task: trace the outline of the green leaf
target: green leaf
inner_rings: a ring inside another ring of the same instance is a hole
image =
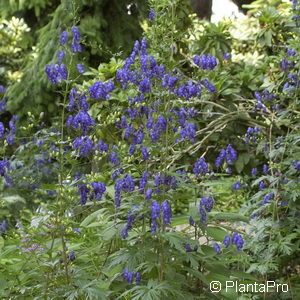
[[[242,153],[244,154],[240,154],[237,161],[235,162],[235,166],[238,173],[241,173],[244,168],[244,167],[250,160],[251,156],[247,153]]]
[[[103,209],[100,209],[92,213],[84,219],[80,225],[80,227],[86,227],[93,221],[97,218],[97,216],[101,214],[105,209],[101,208]]]
[[[249,218],[241,215],[237,213],[223,212],[220,213],[212,212],[211,211],[210,216],[215,220],[233,221],[238,221],[247,222],[247,223],[249,222]]]
[[[174,217],[172,220],[172,226],[177,226],[179,225],[188,224],[189,216],[185,215],[185,216]]]
[[[0,249],[1,251],[4,246],[4,238],[3,240],[2,236],[0,236]]]
[[[218,241],[222,241],[224,240],[224,236],[227,235],[227,232],[224,230],[218,227],[207,227],[206,230],[209,236],[211,236],[214,240]]]

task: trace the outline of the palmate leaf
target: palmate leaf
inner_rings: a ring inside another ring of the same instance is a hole
[[[159,282],[155,280],[149,280],[147,286],[136,286],[129,290],[124,293],[116,299],[124,299],[126,295],[131,295],[131,300],[152,300],[171,299],[175,299],[174,296],[178,300],[183,299],[187,300],[192,298],[187,294],[182,292],[177,286],[171,285],[168,281]]]
[[[186,238],[179,232],[166,232],[162,234],[165,239],[169,242],[171,246],[180,251],[183,252],[184,248],[183,247],[186,242]]]

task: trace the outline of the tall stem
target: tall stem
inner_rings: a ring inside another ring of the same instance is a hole
[[[64,178],[64,167],[63,142],[65,137],[64,134],[65,111],[65,109],[67,100],[67,96],[69,88],[69,86],[70,66],[72,65],[73,57],[72,55],[71,57],[68,70],[68,75],[64,93],[61,118],[61,122],[60,126],[61,130],[60,138],[59,155],[59,174],[58,178],[59,184],[59,196],[58,200],[59,208],[58,214],[59,212],[62,217],[64,215],[65,207],[64,208],[63,193],[64,187],[63,185],[64,181],[63,176]],[[67,283],[69,284],[70,280],[69,281],[68,262],[66,243],[64,237],[64,232],[63,228],[60,228],[60,236],[62,244],[62,250],[64,263],[65,273],[65,278]],[[57,218],[57,225],[61,227],[63,226],[59,223],[59,218]]]

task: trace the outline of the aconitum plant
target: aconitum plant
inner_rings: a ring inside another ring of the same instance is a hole
[[[209,95],[216,92],[215,85],[206,78],[205,72],[213,72],[217,65],[217,59],[211,55],[197,56],[189,66],[204,76],[191,78],[178,71],[173,63],[162,62],[159,53],[152,53],[148,40],[144,38],[134,44],[132,52],[121,67],[107,80],[96,78],[79,85],[73,76],[80,80],[88,73],[80,61],[82,49],[80,31],[75,25],[62,33],[59,40],[60,46],[53,62],[46,65],[45,72],[51,84],[57,89],[61,90],[62,98],[60,120],[51,137],[51,157],[57,164],[57,184],[51,187],[54,191],[51,197],[55,198],[54,213],[50,213],[47,235],[51,238],[47,248],[37,243],[23,247],[27,253],[55,253],[48,247],[57,247],[55,241],[59,240],[59,269],[66,284],[70,284],[75,273],[73,268],[81,262],[80,251],[72,247],[68,248],[73,234],[76,238],[88,233],[87,220],[94,218],[95,222],[89,228],[101,227],[99,236],[104,246],[100,252],[107,254],[102,264],[120,265],[123,269],[114,280],[124,279],[129,285],[133,284],[140,285],[157,278],[161,283],[168,279],[171,273],[174,257],[179,257],[177,275],[187,276],[186,262],[189,258],[181,255],[195,255],[198,261],[203,260],[199,238],[206,236],[209,248],[221,253],[220,246],[208,232],[210,217],[215,201],[209,188],[204,188],[204,182],[212,176],[217,168],[206,161],[205,149],[201,149],[193,158],[193,165],[183,167],[179,161],[173,160],[173,154],[197,142],[198,125],[197,120],[201,112],[194,107],[194,102],[201,100],[202,95]],[[196,214],[185,220],[186,224],[190,223],[194,231],[185,235],[176,229],[175,225],[177,202],[187,189],[194,191]],[[113,105],[121,92],[124,103],[128,99],[122,111],[118,106],[118,119],[110,123],[110,128],[116,135],[111,139],[103,133],[105,128],[93,111],[93,104]],[[230,143],[222,152],[220,165],[233,166],[239,155]],[[15,131],[15,123],[16,119],[12,119],[8,129],[0,127],[1,137],[8,133],[11,141]],[[35,144],[41,151],[48,146],[48,142],[41,138],[36,138]],[[0,176],[6,176],[10,165],[8,161],[3,158]],[[104,236],[108,226],[115,232],[105,241]],[[49,276],[46,280],[47,289],[53,278]],[[76,218],[84,218],[80,225],[75,223]],[[148,271],[145,262],[148,258],[150,266]],[[156,22],[152,12],[151,22]],[[109,142],[115,138],[118,143]],[[98,169],[105,170],[102,175]],[[135,249],[142,249],[138,254]],[[214,153],[216,157],[220,148]],[[192,266],[196,272],[198,267]],[[124,249],[128,252],[125,256]]]

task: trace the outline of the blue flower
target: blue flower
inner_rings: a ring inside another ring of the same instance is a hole
[[[60,50],[57,55],[57,59],[59,60],[63,60],[65,56],[65,52],[62,50]]]
[[[194,166],[193,171],[195,175],[206,175],[204,174],[208,173],[208,168],[207,164],[205,160],[205,158],[201,157],[196,163]]]
[[[232,238],[232,243],[236,245],[237,250],[241,250],[242,249],[244,245],[244,241],[241,235],[237,233],[234,232]]]
[[[96,146],[95,145],[95,150],[97,150],[102,153],[103,152],[107,152],[108,150],[108,145],[102,141],[100,140]]]
[[[120,179],[116,182],[115,187],[115,205],[116,207],[120,207],[121,201],[121,193],[122,189],[123,179]]]
[[[142,176],[139,182],[139,192],[142,193],[144,192],[146,185],[147,187],[148,179],[148,175],[149,175],[147,171],[144,171]]]
[[[6,90],[4,86],[0,85],[0,93],[1,93],[5,94],[6,92]]]
[[[295,49],[287,49],[286,54],[288,56],[295,56],[297,52],[296,51]]]
[[[153,192],[153,189],[147,189],[146,193],[145,198],[147,201],[151,200]]]
[[[254,178],[255,177],[258,171],[258,169],[257,168],[253,168],[251,172],[251,174]]]
[[[72,44],[71,42],[71,52],[73,53],[77,53],[78,51],[78,53],[82,52],[82,48],[81,44],[76,41],[75,40]]]
[[[106,191],[106,187],[104,183],[102,182],[95,182],[91,183],[92,188],[94,189],[94,193],[97,199],[100,200],[102,199],[102,196],[105,191]]]
[[[124,268],[123,275],[124,279],[129,283],[132,284],[133,280],[133,276],[132,271],[131,273],[127,267],[125,270]]]
[[[163,78],[162,82],[162,86],[168,88],[170,90],[174,90],[174,88],[179,79],[179,77],[177,76],[171,76],[170,74],[166,74]]]
[[[298,172],[300,172],[300,162],[296,160],[295,159],[292,163],[294,167],[297,171]]]
[[[151,8],[149,14],[149,21],[154,21],[155,14],[154,9]]]
[[[145,38],[143,38],[141,42],[140,53],[140,55],[147,55],[147,50],[148,46],[147,43],[147,39]]]
[[[205,212],[210,212],[212,210],[214,203],[214,199],[211,197],[202,197],[200,201],[199,212],[200,216],[201,216],[200,220],[202,223],[206,223],[206,219],[207,213]]]
[[[134,272],[133,275],[134,276],[136,280],[136,284],[139,285],[141,281],[141,277],[140,272]]]
[[[86,204],[88,198],[89,188],[84,184],[82,184],[78,186],[78,192],[80,196],[81,202],[81,204],[82,206]]]
[[[237,160],[237,153],[231,145],[229,144],[226,149],[225,158],[227,162],[229,165],[233,165],[234,161]]]
[[[55,85],[60,82],[64,80],[67,80],[68,74],[67,70],[64,64],[53,64],[49,65],[47,64],[45,68],[45,71],[48,77],[48,78],[53,85]]]
[[[70,254],[69,252],[68,257],[70,261],[74,261],[76,259],[75,252],[74,251],[70,251]]]
[[[267,204],[268,204],[270,200],[274,197],[274,193],[270,193],[265,196],[264,197],[262,201],[261,200],[261,204],[264,204],[262,205]]]
[[[174,92],[180,97],[182,97],[187,99],[188,100],[192,97],[200,96],[201,94],[201,85],[199,84],[194,84],[192,81],[188,81],[186,85],[184,84],[183,84]]]
[[[216,253],[219,254],[221,253],[221,249],[218,243],[215,242],[213,245],[213,247]]]
[[[77,64],[77,68],[78,72],[82,74],[86,72],[86,70],[84,68],[83,64]]]
[[[213,198],[210,196],[208,197],[202,197],[200,201],[200,206],[204,206],[206,211],[209,212],[211,211],[215,202]]]
[[[129,152],[128,150],[129,155],[131,155],[131,157],[134,153],[136,149],[136,146],[135,145],[131,145],[129,148]]]
[[[125,227],[123,228],[122,233],[122,238],[125,239],[128,237],[128,230],[132,229],[132,225],[134,221],[135,218],[134,213],[133,215],[131,211],[129,211],[127,219],[127,223]]]
[[[169,203],[166,199],[162,204],[161,209],[162,209],[163,217],[163,224],[166,225],[170,225],[172,213],[170,204]]]
[[[219,154],[219,155],[216,160],[215,162],[215,166],[218,167],[220,167],[222,163],[225,159],[225,155],[226,153],[225,149],[222,149]]]
[[[5,176],[6,173],[10,166],[10,163],[8,159],[6,158],[2,159],[4,160],[0,160],[0,176]]]
[[[211,84],[207,79],[203,79],[201,82],[208,91],[213,93],[217,91],[215,87],[213,87],[215,86]]]
[[[113,152],[110,154],[110,158],[109,159],[111,163],[115,166],[118,166],[120,164],[120,160],[118,156],[117,157],[118,153],[117,152]]]
[[[143,93],[150,93],[151,91],[151,84],[149,79],[145,77],[140,81],[139,86],[139,91]]]
[[[242,184],[239,180],[237,181],[232,185],[232,189],[234,190],[238,190],[242,189]]]
[[[188,139],[192,142],[190,143],[195,143],[196,131],[197,130],[196,125],[195,123],[190,123],[186,121],[184,125],[185,126],[181,128],[180,135],[180,141],[182,141],[186,139]]]
[[[132,176],[129,176],[127,173],[124,178],[117,181],[115,185],[115,203],[116,207],[120,207],[121,201],[121,193],[122,191],[126,192],[130,192],[134,191],[135,187],[135,185]]]
[[[230,236],[229,235],[225,235],[223,243],[226,248],[228,248],[230,243]]]
[[[264,181],[260,181],[259,186],[259,187],[260,190],[264,190],[265,186],[265,185]]]
[[[6,220],[3,220],[1,224],[0,231],[3,233],[5,233],[7,229],[7,224]]]
[[[151,212],[151,217],[152,219],[159,218],[160,216],[160,207],[159,203],[155,200],[153,202],[152,200],[151,210],[152,214]]]
[[[109,93],[113,91],[114,90],[114,86],[112,81],[106,82],[107,83],[103,83],[100,81],[96,82],[89,88],[91,98],[100,99],[105,99],[105,100],[109,98]]]
[[[200,222],[205,223],[206,223],[207,219],[206,220],[207,214],[205,210],[201,205],[199,209],[200,218]]]
[[[81,137],[77,137],[74,141],[72,145],[73,149],[78,149],[79,147],[79,154],[83,156],[87,156],[92,150],[94,145],[92,140],[87,137],[89,136],[83,136]]]
[[[264,175],[267,175],[269,170],[269,168],[267,164],[264,164],[263,167],[263,171],[262,171]]]
[[[74,129],[78,129],[80,127],[81,127],[82,133],[85,134],[88,132],[89,128],[95,125],[95,120],[87,113],[89,112],[83,111],[82,110],[78,112],[78,114],[73,117],[71,116],[69,116],[66,122],[67,127],[68,126],[72,126]]]
[[[72,36],[73,40],[78,42],[79,41],[81,37],[78,29],[76,26],[74,26],[71,28],[72,34]]]
[[[68,40],[68,35],[67,31],[63,31],[61,34],[60,40],[60,44],[62,45],[66,44],[66,43]]]
[[[231,58],[231,54],[229,53],[225,53],[224,55],[224,59],[227,60],[229,60]]]
[[[149,154],[148,149],[146,147],[142,147],[141,149],[142,157],[143,155],[143,160],[148,160],[150,155]]]
[[[184,247],[186,252],[188,252],[188,253],[193,251],[193,250],[190,245],[191,244],[185,244]]]
[[[68,98],[69,98],[68,109],[69,112],[73,111],[75,109],[80,109],[87,112],[89,108],[86,97],[84,94],[85,93],[78,93],[75,88],[72,88],[70,91]]]
[[[0,138],[3,138],[4,136],[5,128],[2,122],[0,122]]]
[[[193,57],[193,62],[199,67],[205,70],[213,70],[217,65],[217,59],[209,54],[207,55],[201,55],[200,57],[196,55],[196,56]]]

